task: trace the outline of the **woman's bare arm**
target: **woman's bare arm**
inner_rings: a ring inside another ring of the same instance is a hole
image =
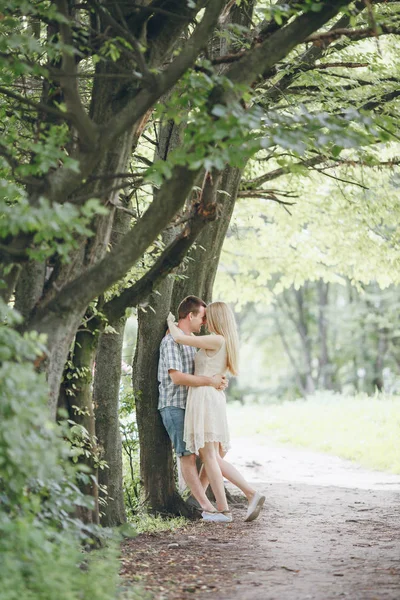
[[[219,335],[208,335],[202,336],[186,335],[178,328],[173,319],[173,316],[169,316],[167,321],[170,332],[175,342],[177,343],[207,350],[212,350],[216,351],[220,349],[224,340],[223,336]]]

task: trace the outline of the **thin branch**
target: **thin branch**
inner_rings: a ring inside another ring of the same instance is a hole
[[[277,197],[276,192],[285,197],[292,198],[298,198],[299,196],[293,192],[287,192],[275,190],[259,189],[254,190],[242,190],[238,192],[237,197],[248,198],[258,198],[267,200],[271,200],[275,202],[284,206],[294,206],[297,202],[291,202],[283,200]]]
[[[81,73],[69,74],[63,73],[61,69],[58,69],[54,67],[48,67],[48,70],[54,80],[59,81],[61,78],[66,79],[64,78],[88,79],[133,79],[143,81],[143,78],[141,74],[136,74],[136,76],[134,72],[110,73]]]
[[[241,187],[241,191],[251,190],[252,189],[257,188],[266,182],[273,180],[280,177],[285,174],[289,173],[292,170],[290,165],[287,167],[282,167],[269,172],[259,177],[249,180],[242,182]],[[315,156],[306,160],[302,160],[296,165],[302,165],[306,167],[312,167],[323,162],[327,160],[325,156],[318,154],[320,155]]]
[[[87,178],[86,184],[95,180],[110,179],[121,178],[121,179],[125,178],[136,179],[142,179],[142,175],[138,173],[107,173],[107,172],[100,175],[93,175]]]
[[[310,65],[302,69],[304,70],[302,71],[319,70],[334,68],[359,68],[368,67],[369,63],[345,62],[333,62],[331,63],[323,63],[315,65]]]
[[[63,44],[69,46],[70,50],[62,49],[62,70],[65,75],[60,75],[60,84],[64,95],[64,99],[72,121],[78,132],[80,137],[79,142],[82,149],[90,149],[96,144],[98,131],[98,127],[90,118],[82,104],[78,89],[77,80],[74,76],[76,73],[75,55],[70,51],[73,44],[73,38],[71,24],[71,18],[69,13],[67,0],[56,0],[57,10],[66,18],[60,22],[60,33]]]
[[[314,167],[314,170],[328,177],[341,182],[357,186],[363,189],[368,190],[368,186],[366,186],[358,182],[348,180],[338,177],[324,171],[326,170],[323,169]]]
[[[115,20],[109,12],[95,0],[88,0],[88,4],[101,14],[104,19],[114,30],[125,38],[130,44],[134,52],[134,57],[143,76],[143,81],[146,82],[151,83],[153,79],[153,75],[150,72],[145,61],[138,42],[134,36],[132,35],[127,26],[125,27]],[[121,17],[126,24],[125,20],[120,10]],[[118,9],[118,2],[114,4]]]
[[[307,37],[304,41],[306,43],[312,43],[318,47],[322,46],[323,47],[342,37],[346,37],[352,40],[360,40],[371,37],[376,37],[382,35],[387,35],[389,34],[400,35],[400,29],[396,27],[388,26],[381,24],[378,31],[373,28],[356,29],[340,28],[326,32],[319,33],[315,33]]]
[[[150,5],[148,6],[144,6],[130,2],[129,5],[132,8],[138,9],[139,14],[141,12],[150,16],[154,14],[159,14],[165,16],[172,17],[178,20],[187,21],[187,17],[183,16],[179,13],[177,13],[164,9]]]
[[[137,212],[138,211],[135,211],[131,210],[120,204],[113,203],[113,205],[116,209],[126,213],[135,218],[136,219],[140,218]]]
[[[241,51],[234,54],[230,54],[219,57],[217,57],[211,60],[211,65],[227,64],[235,62],[241,59],[246,53],[246,51]]]
[[[47,105],[41,102],[36,102],[29,99],[21,95],[11,91],[11,90],[0,85],[0,93],[17,101],[33,108],[37,111],[42,111],[55,116],[63,120],[67,119],[72,120],[72,116],[69,112],[65,113],[55,108],[47,106]]]
[[[135,186],[132,182],[125,182],[127,183],[122,183],[118,185],[106,188],[100,192],[94,192],[92,191],[86,194],[74,197],[74,204],[82,204],[88,200],[92,198],[105,199],[109,195],[114,192]]]
[[[360,166],[373,168],[380,167],[387,167],[391,168],[400,164],[400,158],[394,158],[390,160],[385,161],[381,161],[377,163],[370,163],[366,161],[358,160],[331,158],[330,160],[334,160],[337,163],[341,165],[356,166]],[[332,168],[332,165],[326,168]]]
[[[386,161],[381,161],[377,163],[371,163],[363,160],[343,159],[330,157],[322,155],[318,155],[310,159],[297,162],[293,166],[299,166],[303,165],[320,172],[325,175],[330,176],[325,170],[333,168],[339,165],[358,166],[373,168],[387,167],[392,168],[400,164],[400,158],[396,157]],[[258,178],[251,180],[243,180],[241,184],[241,189],[238,196],[245,197],[251,197],[255,185],[260,185],[266,182],[280,177],[290,172],[290,167],[283,167],[271,171]],[[334,163],[318,169],[314,166],[328,161],[332,161]],[[356,182],[341,180],[346,183],[357,185],[361,185]],[[263,191],[262,187],[259,191]]]
[[[397,98],[400,96],[400,90],[398,89],[382,95],[379,99],[375,100],[367,101],[360,109],[367,110],[372,110]]]
[[[326,49],[329,45],[328,41],[324,47],[320,46],[318,47],[314,46],[306,50],[299,58],[296,70],[292,70],[281,78],[267,93],[267,97],[269,100],[276,101],[279,97],[283,97],[284,92],[301,73],[309,66],[315,64],[316,60],[317,60],[324,56]],[[334,31],[339,28],[347,27],[350,21],[350,17],[348,15],[344,15],[333,25],[329,31]],[[358,1],[355,5],[355,9],[357,12],[361,12],[365,9],[365,5],[363,1]]]

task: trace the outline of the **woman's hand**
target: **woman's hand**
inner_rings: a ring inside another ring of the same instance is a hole
[[[179,336],[182,335],[175,322],[175,318],[171,311],[168,315],[167,319],[168,329],[169,327],[169,332],[175,341],[176,341]]]
[[[175,322],[175,318],[174,316],[170,311],[167,317],[167,323],[173,322],[174,324]]]

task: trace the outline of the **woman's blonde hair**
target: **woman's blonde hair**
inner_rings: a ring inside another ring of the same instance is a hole
[[[232,375],[238,375],[238,362],[239,344],[236,324],[233,312],[227,304],[223,302],[214,302],[207,305],[206,314],[208,329],[217,334],[222,335],[225,339],[227,351],[227,367]]]

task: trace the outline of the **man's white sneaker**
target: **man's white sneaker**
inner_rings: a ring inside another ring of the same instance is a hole
[[[207,511],[203,511],[202,514],[202,520],[209,522],[213,522],[226,523],[232,522],[232,516],[230,512],[222,512],[214,511],[216,512]]]
[[[257,492],[256,491],[252,499],[249,503],[248,509],[246,515],[245,522],[253,521],[258,517],[262,507],[265,501],[265,497]]]

